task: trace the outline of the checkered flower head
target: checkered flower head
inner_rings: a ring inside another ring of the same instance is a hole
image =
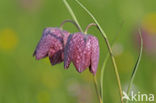
[[[54,65],[63,61],[64,59],[64,46],[66,42],[69,35],[70,34],[66,31],[63,31],[58,28],[53,28],[49,27],[45,29],[44,28],[43,34],[34,52],[33,56],[35,56],[37,60],[39,60],[45,57],[49,56],[50,61],[52,65]]]
[[[85,69],[89,67],[90,72],[94,74],[95,75],[97,70],[99,59],[99,46],[98,39],[95,37],[91,35],[86,35],[80,32],[72,34],[68,37],[67,43],[64,50],[64,67],[67,68],[68,68],[71,62],[73,62],[74,66],[75,66],[77,71],[79,72],[83,72]]]

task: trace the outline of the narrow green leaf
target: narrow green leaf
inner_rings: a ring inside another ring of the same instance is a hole
[[[140,29],[139,30],[140,44],[140,50],[139,55],[137,59],[136,63],[133,69],[133,70],[130,81],[127,92],[128,97],[130,94],[130,93],[133,83],[134,79],[136,75],[136,73],[138,69],[142,55],[143,45],[143,41]],[[126,102],[128,103],[128,101]]]
[[[104,74],[106,66],[108,60],[110,55],[109,54],[108,52],[106,56],[106,57],[103,63],[101,70],[101,77],[100,78],[101,82],[100,80],[101,87],[101,91],[100,89],[102,101],[104,101],[103,96],[103,83],[104,79],[103,81],[104,77]]]

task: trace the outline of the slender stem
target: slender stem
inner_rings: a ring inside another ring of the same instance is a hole
[[[110,55],[109,54],[108,52],[106,56],[106,57],[103,63],[101,70],[101,83],[100,81],[101,85],[101,96],[103,101],[103,83],[104,85],[103,81],[104,82],[103,78],[104,80],[104,75],[106,64],[108,60]],[[112,43],[114,43],[119,35],[116,35],[113,40]],[[121,29],[124,23],[125,22],[121,22],[121,28],[119,29]],[[117,34],[119,34],[120,30],[119,31]]]
[[[71,15],[74,20],[80,29],[80,31],[83,31],[75,15],[73,11],[66,0],[63,0],[64,3]]]
[[[106,65],[107,62],[109,57],[109,53],[108,53],[103,63],[101,71],[101,78],[100,76],[101,80],[100,82],[101,86],[101,96],[103,101],[104,101],[103,96],[103,83],[104,79],[103,81],[104,77],[104,73]]]
[[[76,27],[79,31],[80,32],[82,32],[80,27],[79,26],[75,21],[71,20],[65,20],[60,24],[60,28],[63,29],[64,24],[68,22],[69,22],[75,25]]]
[[[88,25],[85,30],[84,33],[87,34],[88,30],[91,26],[96,26],[97,28],[97,24],[93,23],[92,23],[88,24]]]
[[[121,103],[123,103],[123,101],[122,97],[123,97],[121,84],[119,75],[117,67],[114,56],[112,54],[112,50],[108,39],[107,38],[107,37],[104,31],[101,27],[96,19],[88,9],[84,6],[77,0],[75,0],[87,13],[91,16],[94,21],[98,26],[99,30],[101,31],[102,35],[103,36],[108,48],[110,56],[111,56],[111,58],[114,68],[115,72],[118,85],[120,94]]]
[[[99,94],[97,83],[96,77],[97,76],[93,75],[93,79],[95,87],[96,92],[99,102],[99,103],[103,103],[100,95]]]
[[[111,58],[114,68],[116,76],[116,77],[118,84],[120,94],[121,102],[122,103],[123,103],[123,98],[122,100],[123,95],[122,90],[120,79],[117,67],[115,59],[112,53],[112,48],[111,50],[110,44],[108,40],[108,39],[105,38],[106,43],[109,50],[109,51]]]

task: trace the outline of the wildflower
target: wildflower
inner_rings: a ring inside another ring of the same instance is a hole
[[[52,65],[54,65],[63,61],[64,60],[64,56],[63,52],[64,50],[64,46],[67,40],[67,38],[69,35],[70,34],[66,31],[63,31],[58,28],[55,28],[49,27],[45,29],[44,28],[43,34],[40,41],[39,42],[33,54],[33,56],[35,56],[37,60],[39,60],[48,56]]]
[[[94,74],[96,74],[97,69],[99,60],[99,46],[98,39],[95,37],[91,35],[86,35],[80,32],[72,34],[68,37],[67,43],[64,50],[64,67],[67,68],[68,68],[71,62],[73,62],[73,63],[76,68],[78,72],[83,72],[88,66],[90,71],[90,72]]]

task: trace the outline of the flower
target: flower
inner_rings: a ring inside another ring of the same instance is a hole
[[[43,32],[43,34],[40,41],[39,42],[33,54],[33,56],[35,56],[37,60],[39,60],[48,56],[49,56],[50,61],[52,65],[58,64],[59,63],[63,61],[64,60],[64,56],[63,52],[64,50],[64,46],[67,40],[67,38],[69,35],[70,34],[66,31],[60,30],[59,28],[55,28],[49,27],[47,28],[45,28]]]
[[[95,37],[91,35],[86,35],[80,32],[72,34],[69,33],[69,32],[61,30],[59,28],[55,28],[49,27],[45,29],[44,28],[43,34],[34,52],[33,56],[35,56],[37,60],[39,60],[48,56],[52,65],[54,65],[62,62],[63,60],[64,62],[64,67],[67,69],[72,61],[78,72],[82,72],[87,68],[89,67],[90,72],[94,74],[95,75],[97,70],[99,59],[99,46],[98,39]]]
[[[66,45],[64,49],[64,67],[67,68],[68,68],[71,62],[73,62],[74,66],[75,66],[77,71],[79,72],[83,72],[88,66],[90,71],[90,72],[94,74],[95,75],[97,70],[99,59],[99,46],[98,39],[95,37],[91,35],[86,35],[80,32],[72,34],[68,37],[68,39]]]

